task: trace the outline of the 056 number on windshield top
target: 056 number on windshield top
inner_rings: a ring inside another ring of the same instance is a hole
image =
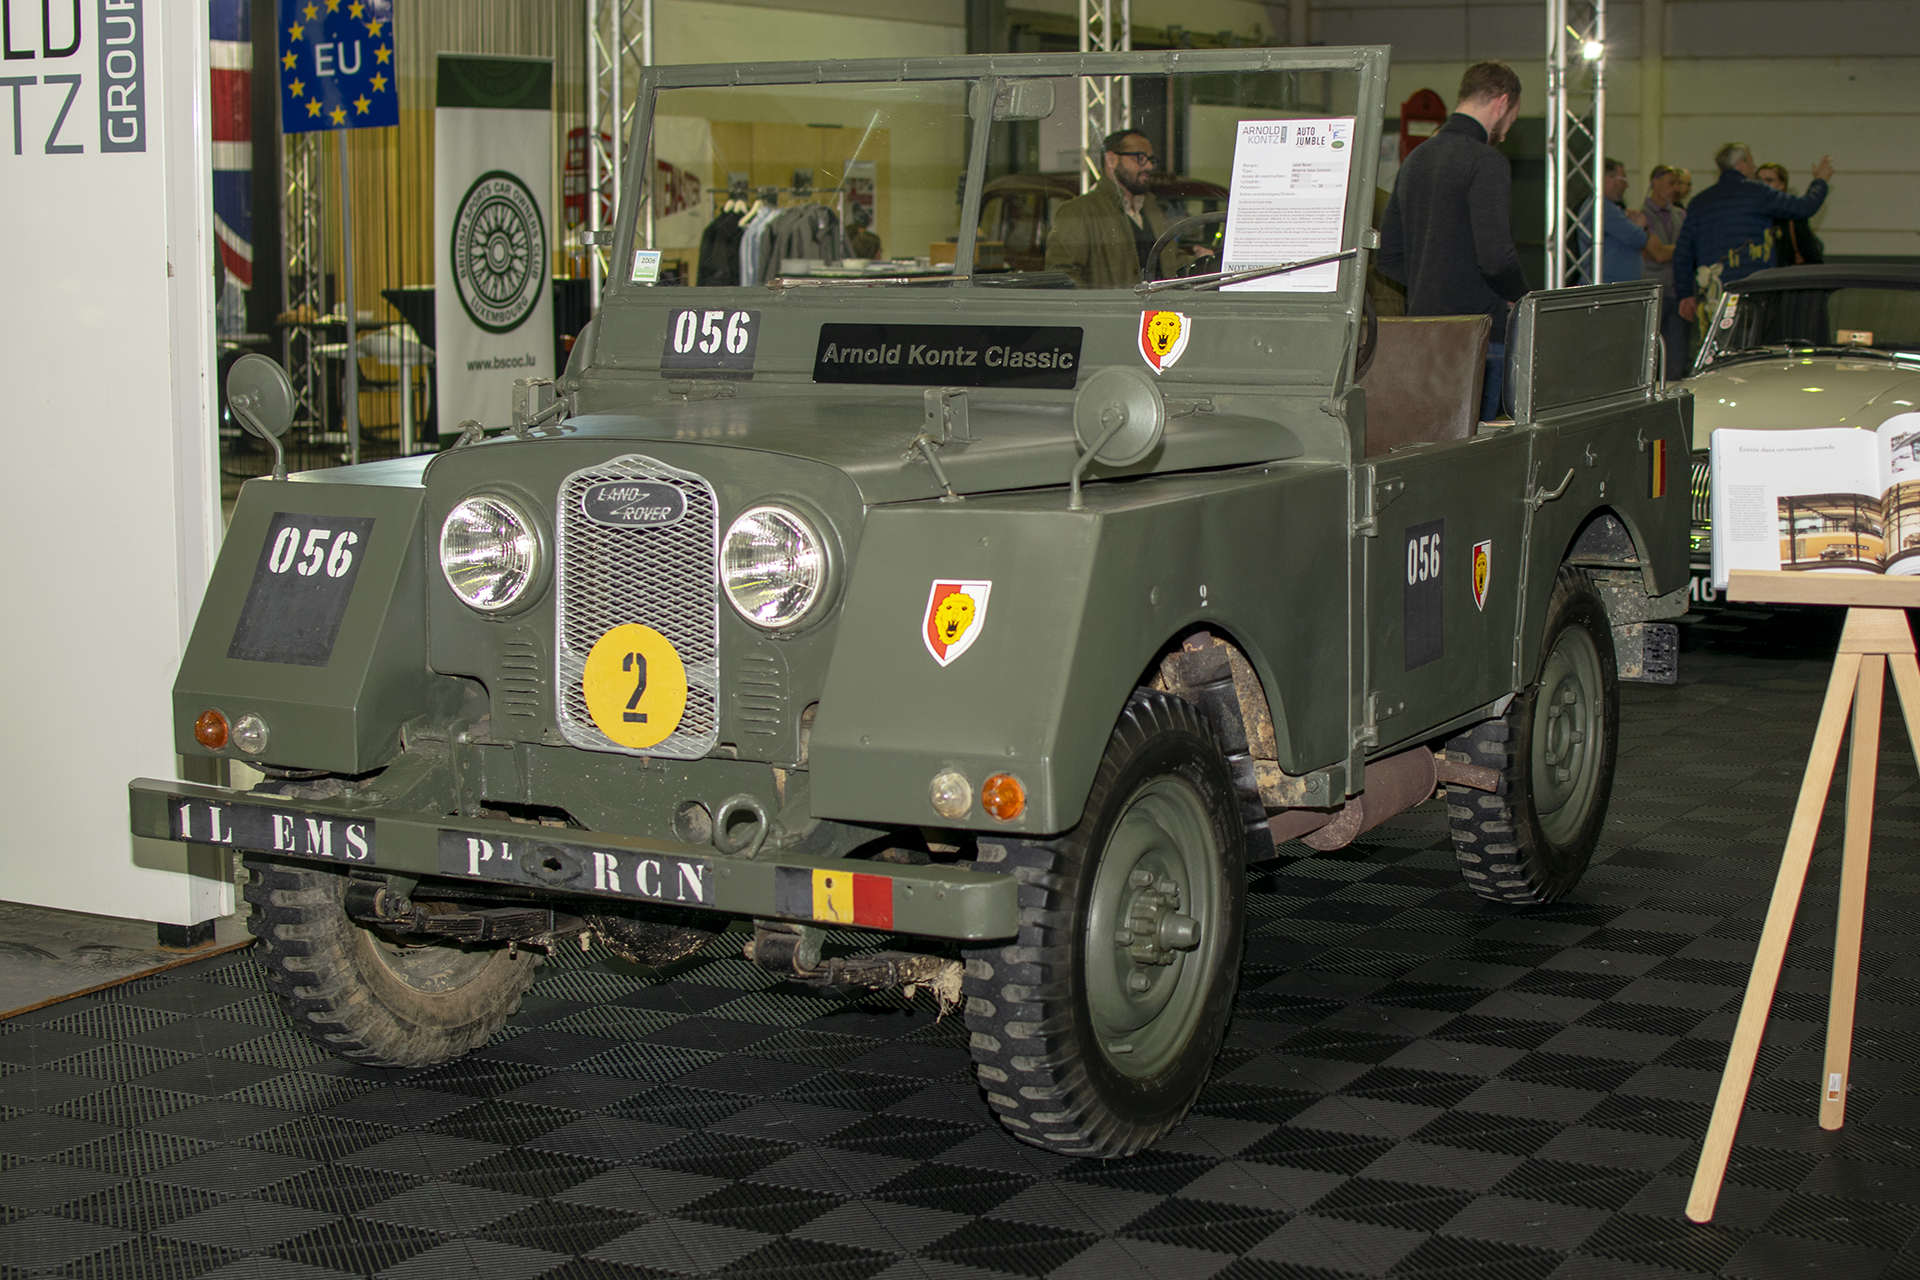
[[[750,376],[754,366],[761,313],[757,310],[718,308],[682,308],[669,312],[660,368],[685,374],[730,377]]]

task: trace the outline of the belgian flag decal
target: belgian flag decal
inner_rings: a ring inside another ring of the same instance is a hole
[[[889,929],[893,926],[893,877],[859,873],[836,868],[832,870],[800,867],[777,867],[775,878],[775,909],[780,915],[812,920],[821,923],[844,924]]]
[[[1650,463],[1649,496],[1653,498],[1664,498],[1667,493],[1667,440],[1663,437],[1654,439],[1650,444]]]

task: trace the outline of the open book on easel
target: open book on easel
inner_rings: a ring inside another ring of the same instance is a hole
[[[1710,438],[1712,570],[1715,588],[1725,589],[1730,571],[1737,569],[1830,571],[1920,575],[1920,412],[1897,414],[1872,431],[1843,427],[1785,431],[1719,430]]]

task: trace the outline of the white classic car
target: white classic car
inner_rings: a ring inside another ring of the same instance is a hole
[[[1717,603],[1709,577],[1708,444],[1711,433],[1723,427],[1760,430],[1847,426],[1873,430],[1890,417],[1920,407],[1920,263],[1840,263],[1765,269],[1729,286],[1710,322],[1709,335],[1685,384],[1693,392],[1695,408],[1692,465],[1692,597],[1695,605]]]

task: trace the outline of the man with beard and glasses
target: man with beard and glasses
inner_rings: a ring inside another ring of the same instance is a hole
[[[1382,224],[1378,270],[1406,285],[1408,316],[1487,314],[1493,319],[1481,408],[1482,420],[1493,418],[1499,410],[1508,318],[1511,305],[1527,293],[1527,284],[1511,232],[1511,170],[1507,158],[1495,149],[1519,115],[1521,85],[1518,75],[1503,61],[1482,61],[1466,69],[1453,115],[1438,131],[1414,149],[1400,169]]]
[[[1066,272],[1080,288],[1104,289],[1130,287],[1139,281],[1151,248],[1167,224],[1163,209],[1149,191],[1156,158],[1152,142],[1139,132],[1124,130],[1108,135],[1103,141],[1104,177],[1089,191],[1062,204],[1048,233],[1045,268]],[[1169,245],[1154,271],[1157,277],[1171,276],[1194,256]]]

